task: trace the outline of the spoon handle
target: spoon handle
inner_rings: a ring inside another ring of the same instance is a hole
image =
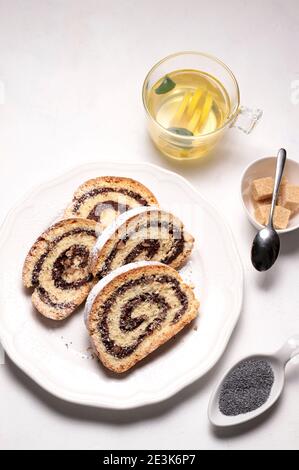
[[[286,343],[277,351],[276,356],[285,364],[291,359],[298,354],[299,354],[299,334],[288,339]]]
[[[278,151],[277,158],[276,169],[274,186],[272,200],[270,213],[268,223],[268,227],[269,225],[272,229],[273,227],[273,220],[274,210],[276,203],[282,176],[285,164],[286,158],[286,150],[282,148]]]

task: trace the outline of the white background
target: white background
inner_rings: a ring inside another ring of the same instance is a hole
[[[222,359],[208,375],[168,401],[154,406],[125,412],[85,408],[60,401],[44,392],[7,359],[5,365],[0,365],[0,448],[167,449],[299,448],[299,363],[288,366],[285,392],[277,406],[265,417],[240,429],[218,433],[209,426],[206,413],[209,396],[219,376],[236,360],[247,353],[275,350],[288,336],[299,332],[299,233],[283,237],[280,260],[271,271],[260,275],[250,265],[249,250],[254,231],[247,221],[239,199],[240,176],[245,166],[255,158],[275,154],[280,145],[286,147],[291,158],[299,160],[299,141],[298,132],[299,112],[298,93],[292,97],[292,83],[299,79],[298,51],[299,35],[299,5],[297,0],[232,0],[222,1],[183,0],[0,0],[0,79],[5,100],[0,106],[0,217],[2,221],[10,207],[32,186],[84,162],[106,160],[149,161],[178,172],[190,181],[225,214],[234,232],[245,270],[245,300],[241,318]],[[142,81],[149,68],[166,54],[185,49],[201,50],[216,55],[230,66],[238,78],[243,104],[261,107],[264,111],[263,119],[252,135],[246,136],[233,129],[211,157],[194,164],[170,162],[154,149],[146,133],[141,97]]]

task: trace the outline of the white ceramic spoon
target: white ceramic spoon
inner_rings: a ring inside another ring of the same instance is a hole
[[[208,410],[209,419],[213,425],[221,427],[231,426],[243,423],[256,417],[268,410],[278,399],[282,392],[285,380],[285,366],[288,361],[296,355],[299,354],[299,334],[288,339],[288,341],[275,353],[271,355],[264,355],[266,354],[248,356],[247,358],[244,358],[232,367],[222,378],[215,389],[210,399]],[[243,361],[249,359],[264,359],[271,365],[274,375],[274,380],[270,394],[266,402],[258,408],[250,412],[233,416],[227,416],[222,413],[219,408],[219,399],[221,387],[225,377]]]

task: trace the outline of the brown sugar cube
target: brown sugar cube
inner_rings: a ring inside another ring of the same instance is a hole
[[[256,209],[260,203],[265,204],[271,204],[272,197],[274,185],[274,179],[271,177],[267,177],[265,178],[261,178],[257,179],[252,182],[252,188],[253,204]],[[287,177],[283,176],[281,182],[278,196],[277,201],[277,205],[283,205],[284,195],[286,186],[288,183]],[[268,196],[264,195],[268,193]]]
[[[255,220],[262,225],[265,225],[265,217],[264,212],[262,208],[262,206],[257,205],[256,209],[255,207],[254,216]]]
[[[263,225],[265,225],[268,223],[269,213],[271,206],[271,202],[270,204],[266,204],[258,203],[258,204],[255,211],[255,217],[258,222]]]
[[[289,184],[285,187],[283,195],[283,206],[288,209],[293,213],[297,211],[299,208],[299,186]]]
[[[284,193],[285,195],[285,189],[286,185],[282,185],[280,188],[276,203],[279,206],[284,206],[284,197],[285,199]],[[270,203],[271,205],[271,200]]]
[[[287,227],[291,213],[291,211],[281,206],[275,206],[273,221],[274,227],[277,229],[284,229]],[[271,204],[267,205],[260,205],[255,211],[255,219],[262,225],[266,225],[268,221],[270,212]]]
[[[255,209],[259,208],[260,206],[271,205],[272,201],[272,196],[268,198],[260,201],[257,201],[253,200],[253,205]],[[283,201],[284,203],[284,186],[281,186],[280,189],[277,199],[276,204],[278,206],[284,206]]]
[[[285,197],[285,192],[288,182],[288,181],[287,177],[283,176],[281,180],[279,191],[276,204],[278,206],[284,206],[283,202]]]
[[[267,211],[268,213],[267,207],[269,207],[269,205],[258,204],[255,210],[254,214],[256,221],[260,223],[262,225],[266,225],[268,221],[267,216]]]
[[[286,176],[282,176],[281,180],[280,187],[285,186],[287,183],[288,185],[288,180]]]
[[[275,207],[274,215],[273,219],[274,227],[278,229],[283,229],[287,228],[291,214],[291,211],[287,209],[282,206],[279,205]],[[268,214],[269,216],[270,211],[270,207],[269,205]]]
[[[260,201],[271,197],[273,191],[274,181],[272,177],[262,177],[264,178],[260,178],[253,180],[251,188],[252,188],[252,195],[254,200],[256,201]]]
[[[270,197],[265,199],[261,201],[257,201],[253,199],[253,205],[255,209],[257,209],[261,206],[265,205],[269,205],[270,204],[271,206],[272,196]]]
[[[268,200],[269,203],[271,203],[272,194],[273,194],[274,183],[274,179],[271,177],[264,177],[253,180],[251,187],[252,191],[252,194],[254,201],[263,201]],[[281,181],[277,203],[281,206],[283,194],[286,186],[288,182],[287,177],[283,176]]]

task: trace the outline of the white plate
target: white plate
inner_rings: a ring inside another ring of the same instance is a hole
[[[181,176],[147,163],[109,163],[88,164],[77,168],[58,178],[38,187],[9,213],[0,233],[0,336],[3,347],[14,362],[36,382],[54,395],[66,400],[86,405],[123,409],[154,403],[168,398],[207,372],[221,356],[240,314],[243,290],[243,274],[240,259],[230,230],[216,210]],[[194,284],[196,293],[201,302],[200,315],[195,323],[124,375],[116,376],[108,372],[92,357],[82,315],[83,307],[63,323],[47,320],[37,313],[31,305],[30,295],[21,285],[21,271],[24,257],[37,236],[50,224],[54,222],[70,199],[77,186],[85,180],[100,175],[114,175],[129,176],[139,180],[153,190],[162,206],[175,212],[185,223],[187,228],[196,237],[196,245],[191,259],[182,272],[184,278]]]

